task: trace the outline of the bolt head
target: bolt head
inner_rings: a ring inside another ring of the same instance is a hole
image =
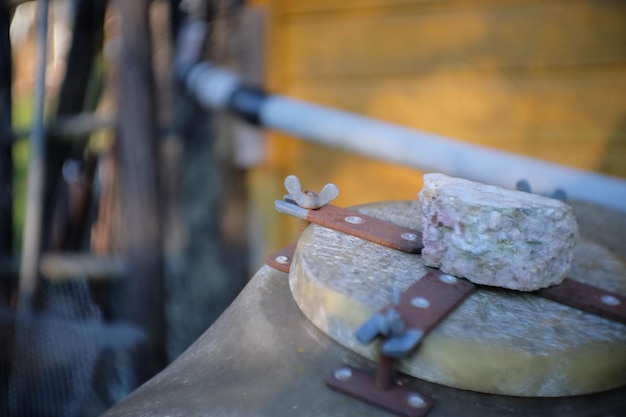
[[[426,403],[423,397],[417,394],[413,393],[413,394],[409,395],[407,399],[407,401],[408,405],[414,408],[422,408],[426,406]]]
[[[409,241],[414,241],[418,239],[418,237],[416,234],[407,232],[402,234],[401,233],[401,238],[406,240]]]
[[[364,219],[362,217],[356,216],[347,216],[346,218],[345,216],[345,221],[352,224],[360,224],[364,223]]]
[[[415,297],[411,299],[411,304],[415,307],[424,309],[429,307],[430,303],[426,298],[422,297]]]
[[[457,278],[451,275],[447,274],[440,274],[439,278],[440,280],[441,281],[447,284],[453,284],[457,282],[458,280]]]
[[[607,305],[612,306],[617,306],[621,304],[620,300],[616,297],[608,294],[601,296],[601,302],[602,302]]]
[[[289,262],[289,258],[286,256],[282,255],[275,257],[275,261],[280,264],[286,264]]]
[[[349,368],[345,367],[344,367],[337,369],[334,373],[334,377],[338,380],[342,381],[346,381],[352,377],[352,372]]]

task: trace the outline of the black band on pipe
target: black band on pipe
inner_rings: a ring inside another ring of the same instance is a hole
[[[261,125],[260,114],[261,109],[268,95],[267,93],[259,88],[243,86],[234,91],[229,99],[228,108],[243,119],[255,125],[259,126]]]

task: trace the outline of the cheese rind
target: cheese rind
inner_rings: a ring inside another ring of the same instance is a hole
[[[528,193],[510,190],[438,174],[425,174],[424,186],[419,195],[423,226],[423,243],[422,258],[426,265],[439,268],[449,274],[466,278],[474,283],[525,291],[532,291],[560,283],[569,271],[578,234],[578,228],[571,207],[560,201]]]

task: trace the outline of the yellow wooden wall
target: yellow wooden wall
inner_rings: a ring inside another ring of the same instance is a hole
[[[601,0],[340,0],[256,0],[268,8],[267,81],[271,89],[287,95],[367,115],[438,134],[581,168],[626,177],[626,1]],[[266,165],[250,175],[254,204],[264,207],[283,194],[282,181],[290,173],[298,175],[307,188],[320,189],[325,182],[335,182],[342,192],[336,203],[343,206],[373,201],[414,198],[421,187],[421,172],[411,168],[399,167],[273,134],[269,142],[270,156]],[[263,220],[270,250],[293,238],[295,223],[269,211]]]

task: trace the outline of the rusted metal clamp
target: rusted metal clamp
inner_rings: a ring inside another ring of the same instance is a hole
[[[476,288],[471,282],[445,274],[438,270],[431,270],[419,280],[406,289],[393,303],[374,315],[361,326],[356,333],[357,339],[364,344],[369,344],[378,338],[382,338],[377,375],[373,376],[361,370],[347,366],[343,366],[334,371],[326,380],[326,384],[332,389],[405,417],[425,417],[435,403],[427,396],[406,387],[394,383],[394,364],[397,359],[408,356],[417,348],[424,336],[432,330],[464,301]]]
[[[338,189],[332,184],[327,184],[319,194],[311,191],[302,190],[299,180],[294,176],[289,176],[285,181],[285,186],[290,193],[282,200],[275,201],[275,207],[279,212],[291,215],[302,220],[301,232],[308,223],[313,223],[398,250],[409,253],[420,253],[422,248],[421,232],[363,214],[357,211],[338,207],[327,203],[338,195]],[[284,272],[288,272],[295,252],[295,244],[269,255],[266,260],[269,265]]]

